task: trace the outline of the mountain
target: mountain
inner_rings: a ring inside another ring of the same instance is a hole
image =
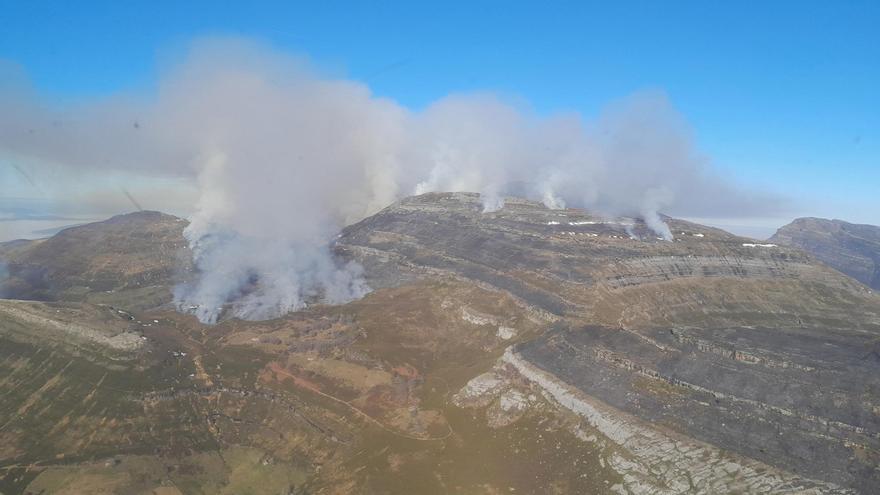
[[[179,218],[157,212],[143,211],[114,217],[105,221],[68,228],[47,239],[32,241],[16,241],[0,244],[0,261],[5,262],[9,277],[0,281],[0,295],[9,298],[55,301],[84,301],[108,303],[121,303],[131,307],[155,306],[170,300],[174,275],[187,272],[190,264],[185,254],[186,243],[181,234],[187,222]]]
[[[140,287],[116,267],[111,289],[125,296],[105,303],[95,291],[71,292],[68,287],[94,287],[95,269],[45,270],[42,280],[52,301],[0,301],[0,493],[111,492],[137,493],[873,493],[880,476],[880,298],[863,285],[821,263],[802,250],[741,238],[720,230],[666,218],[676,240],[662,241],[638,218],[606,218],[576,209],[551,210],[531,201],[508,198],[502,210],[484,214],[477,194],[445,193],[407,198],[343,230],[332,247],[339,259],[358,260],[373,291],[362,299],[340,306],[317,305],[273,320],[252,322],[228,319],[210,327],[155,300],[132,298]],[[94,224],[74,244],[114,231],[117,244],[141,232],[167,232],[163,242],[128,241],[126,249],[109,249],[118,268],[145,258],[167,269],[151,283],[168,290],[174,277],[166,270],[187,253],[180,250],[182,221],[155,214],[121,222],[139,227],[123,231],[113,221]],[[53,239],[16,247],[9,267],[40,266],[33,251],[42,245],[64,246]],[[92,268],[109,250],[94,244],[72,258]]]
[[[810,253],[823,262],[874,289],[880,289],[880,227],[871,225],[853,224],[838,220],[830,220],[818,218],[800,218],[779,229],[769,241],[802,249]]]
[[[498,213],[482,214],[475,196],[445,194],[408,199],[344,231],[340,244],[383,280],[397,280],[396,270],[442,274],[510,294],[525,308],[553,323],[541,336],[510,348],[494,369],[476,382],[501,383],[487,395],[497,398],[500,390],[517,390],[516,381],[525,376],[631,454],[628,490],[648,486],[686,489],[683,478],[709,492],[759,492],[774,486],[764,473],[766,463],[790,474],[808,474],[841,486],[876,487],[880,423],[880,381],[871,378],[880,366],[880,300],[862,286],[795,249],[752,241],[694,224],[667,219],[676,242],[659,241],[642,223],[629,219],[601,219],[576,210],[551,211],[529,201],[510,201]],[[737,464],[735,481],[722,474],[729,462]],[[505,379],[512,367],[518,371],[514,379]],[[743,460],[731,461],[730,453],[740,454]]]

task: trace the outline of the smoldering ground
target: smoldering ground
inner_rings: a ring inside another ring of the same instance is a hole
[[[10,161],[26,160],[32,167],[65,167],[85,173],[122,172],[132,177],[184,177],[198,185],[190,226],[185,230],[201,277],[175,291],[178,304],[208,322],[215,321],[223,304],[232,302],[233,314],[245,318],[265,318],[298,308],[313,298],[339,302],[362,296],[367,290],[355,265],[337,266],[326,245],[339,228],[375,212],[402,196],[429,191],[479,191],[486,211],[499,209],[512,188],[553,208],[568,206],[643,217],[660,236],[672,238],[657,212],[701,216],[766,213],[779,206],[777,199],[746,193],[713,174],[708,160],[696,150],[686,123],[661,92],[643,93],[616,102],[595,119],[586,120],[574,113],[543,116],[487,93],[447,96],[421,111],[411,111],[390,99],[375,96],[363,82],[321,76],[304,61],[245,40],[211,39],[194,42],[183,61],[166,71],[150,95],[125,94],[61,105],[36,96],[23,84],[6,86],[0,96],[0,152]]]

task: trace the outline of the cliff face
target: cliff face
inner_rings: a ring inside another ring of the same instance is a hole
[[[880,289],[880,226],[852,224],[839,220],[831,220],[816,218],[800,218],[779,229],[769,242],[773,242],[803,249],[828,265],[874,289]]]

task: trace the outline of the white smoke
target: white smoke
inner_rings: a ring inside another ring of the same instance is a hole
[[[207,322],[215,322],[224,306],[241,318],[269,318],[314,301],[339,302],[362,296],[367,290],[355,265],[337,266],[326,245],[343,226],[375,212],[404,195],[434,191],[473,191],[481,193],[485,212],[503,208],[505,194],[523,194],[544,202],[549,208],[584,207],[608,213],[638,215],[663,239],[673,237],[658,213],[687,205],[691,214],[703,214],[719,202],[743,215],[756,203],[711,175],[704,160],[694,150],[685,124],[661,93],[634,95],[588,123],[575,114],[539,117],[488,94],[449,96],[418,112],[410,111],[390,99],[375,97],[363,83],[319,76],[300,61],[239,40],[210,40],[196,43],[186,60],[163,77],[154,95],[145,98],[120,97],[62,108],[45,104],[19,90],[0,94],[0,153],[91,169],[126,169],[131,174],[192,177],[200,193],[186,234],[201,276],[176,290],[177,303]],[[714,191],[695,205],[691,189]]]

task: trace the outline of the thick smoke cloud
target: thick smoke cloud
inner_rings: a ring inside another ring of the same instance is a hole
[[[319,76],[304,63],[242,41],[212,40],[196,43],[187,58],[162,78],[154,95],[147,97],[117,97],[65,107],[47,106],[21,88],[0,93],[0,149],[4,155],[89,169],[120,169],[139,175],[193,177],[200,193],[186,234],[201,276],[176,290],[177,303],[208,323],[216,320],[225,303],[232,301],[232,314],[245,318],[265,318],[299,308],[313,299],[339,302],[359,297],[367,291],[355,265],[337,266],[326,246],[341,227],[375,212],[402,196],[432,191],[479,191],[486,212],[502,208],[505,194],[525,194],[553,208],[586,207],[608,214],[640,215],[661,237],[672,238],[659,211],[706,216],[723,208],[742,216],[768,205],[764,198],[748,197],[713,176],[705,160],[694,149],[686,125],[661,93],[636,95],[614,105],[592,122],[573,115],[539,117],[488,94],[449,96],[416,113],[388,99],[375,97],[363,83]]]

